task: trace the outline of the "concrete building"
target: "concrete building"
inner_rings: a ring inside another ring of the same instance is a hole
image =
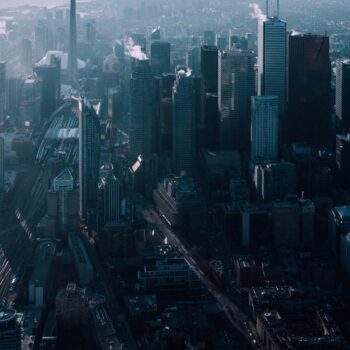
[[[255,73],[254,68],[255,58],[252,52],[245,51],[219,51],[218,74],[218,103],[220,115],[220,148],[226,150],[249,150],[249,139],[251,98],[255,93]]]
[[[329,243],[331,247],[333,254],[339,257],[341,250],[341,237],[345,235],[346,236],[350,231],[350,207],[343,206],[339,206],[334,208],[329,211],[328,218],[328,235]]]
[[[287,44],[286,23],[275,17],[269,17],[264,21],[259,21],[258,32],[258,94],[261,96],[277,96],[278,98],[279,114],[284,114],[286,105],[287,73]]]
[[[77,73],[78,69],[77,64],[77,34],[76,11],[76,0],[70,0],[70,11],[69,34],[69,41],[68,64],[68,68],[69,76],[71,83],[75,84],[77,77]]]
[[[0,136],[0,212],[3,208],[5,191],[5,141],[4,137]]]
[[[48,220],[46,228],[46,235],[49,237],[61,238],[66,236],[68,232],[76,232],[79,228],[79,192],[74,185],[74,180],[70,170],[65,168],[53,181],[52,186],[47,195],[47,214]]]
[[[186,54],[186,65],[191,69],[194,76],[199,76],[201,73],[201,48],[197,46],[198,47],[192,47]]]
[[[202,288],[202,283],[197,273],[188,264],[185,259],[181,258],[171,258],[173,259],[159,260],[153,266],[145,266],[143,271],[138,272],[138,281],[140,284],[142,290],[163,292],[188,291],[198,290]]]
[[[194,89],[192,73],[190,69],[179,67],[176,74],[176,80],[173,89],[173,124],[172,133],[173,137],[172,148],[173,171],[178,175],[184,173],[188,176],[193,176],[196,166],[196,127],[195,112]]]
[[[89,322],[89,310],[87,297],[85,288],[80,288],[74,283],[69,283],[65,289],[63,288],[59,289],[57,293],[55,307],[56,305],[56,320],[60,328],[61,327],[68,328],[80,326],[87,326]]]
[[[279,139],[279,125],[278,102],[278,96],[260,96],[258,97],[252,97],[251,108],[251,161],[256,164],[276,161],[278,159]]]
[[[23,315],[19,314],[13,309],[9,309],[5,310],[0,310],[0,349],[5,350],[22,350],[23,323]]]
[[[261,201],[268,202],[279,199],[279,200],[283,200],[286,195],[296,195],[296,172],[294,164],[286,162],[282,162],[280,163],[273,163],[262,165],[256,165],[254,168],[254,179],[253,179],[256,198]]]
[[[312,247],[314,242],[314,225],[315,207],[313,202],[309,200],[299,199],[295,196],[291,196],[284,201],[278,202],[277,201],[272,204],[272,219],[274,243],[277,248],[291,248],[307,246],[308,247]]]
[[[261,284],[262,274],[261,267],[257,266],[255,260],[250,256],[234,256],[234,268],[235,274],[236,286],[240,288],[246,288],[255,286],[259,286]]]
[[[153,196],[158,210],[169,224],[171,226],[194,225],[196,226],[200,224],[203,213],[203,205],[201,200],[197,191],[197,185],[193,179],[184,177],[168,176],[163,181],[158,184],[158,188],[153,191]]]

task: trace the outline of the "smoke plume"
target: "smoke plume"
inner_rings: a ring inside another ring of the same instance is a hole
[[[129,56],[139,60],[146,60],[148,59],[147,55],[143,52],[140,45],[136,45],[132,39],[133,38],[128,38],[125,42],[125,51],[128,56],[129,54]]]
[[[250,2],[249,7],[254,11],[250,14],[252,18],[257,19],[262,21],[266,21],[267,17],[263,12],[260,7],[257,3],[251,3]]]

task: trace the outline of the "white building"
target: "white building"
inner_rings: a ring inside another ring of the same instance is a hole
[[[258,29],[258,93],[260,96],[265,95],[278,96],[279,100],[279,113],[284,115],[286,104],[286,78],[287,74],[286,61],[287,42],[286,23],[275,17],[269,17],[264,21],[260,21]]]
[[[279,116],[278,111],[278,96],[252,96],[251,111],[251,161],[256,164],[270,162],[277,160],[278,156],[278,120]]]

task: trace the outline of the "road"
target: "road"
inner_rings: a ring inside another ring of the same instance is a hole
[[[249,334],[245,325],[249,320],[227,296],[221,292],[218,288],[203,271],[190,252],[183,244],[179,238],[172,231],[168,226],[164,224],[157,212],[153,208],[149,208],[143,211],[143,214],[145,218],[149,223],[156,224],[160,230],[168,240],[170,244],[178,248],[190,266],[197,272],[201,279],[203,284],[212,295],[225,313],[231,324],[237,331],[239,331],[254,349],[259,349],[255,339],[251,336]]]

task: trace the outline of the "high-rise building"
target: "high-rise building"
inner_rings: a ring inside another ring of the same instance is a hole
[[[170,72],[170,55],[171,47],[170,42],[157,40],[152,42],[151,47],[151,64],[153,73],[158,76],[161,76],[161,74]]]
[[[203,79],[204,85],[204,89],[205,93],[213,93],[217,94],[218,90],[218,48],[215,46],[201,46],[201,74]]]
[[[23,39],[21,40],[20,49],[20,59],[22,67],[25,73],[28,74],[31,72],[32,68],[32,44],[31,40],[27,39]]]
[[[176,74],[176,79],[173,90],[173,146],[172,150],[173,154],[173,168],[175,173],[179,174],[184,171],[189,177],[193,175],[195,167],[196,143],[196,124],[195,117],[194,94],[193,78],[191,72],[191,70],[185,67],[183,68],[179,67]]]
[[[83,219],[87,219],[90,212],[95,210],[97,205],[97,189],[99,174],[100,137],[100,124],[94,109],[89,102],[82,98],[78,98],[79,106],[79,173],[80,207],[80,217]]]
[[[336,66],[336,113],[341,125],[343,131],[347,133],[350,132],[350,60],[338,60]]]
[[[336,135],[336,162],[338,174],[338,185],[346,189],[350,189],[350,181],[349,177],[350,169],[350,133],[345,135]]]
[[[186,65],[192,70],[192,74],[196,76],[200,75],[201,73],[201,51],[200,47],[192,47],[186,54]]]
[[[152,70],[148,59],[135,59],[133,63],[131,80],[130,85],[130,154],[136,159],[139,155],[143,155],[143,159],[148,159],[153,155],[154,113],[154,84]]]
[[[95,19],[91,19],[93,20],[89,20],[86,25],[86,39],[88,44],[92,45],[95,43],[96,39],[96,23]]]
[[[4,151],[5,146],[5,142],[3,137],[0,136],[0,211],[3,207],[4,191],[4,187],[5,183],[4,176],[5,171],[4,167],[5,149]]]
[[[106,172],[101,177],[98,186],[98,224],[99,228],[103,228],[108,222],[116,221],[120,219],[121,215],[121,185],[119,181],[113,173],[113,164],[103,165],[108,168]]]
[[[0,348],[6,350],[22,350],[23,320],[23,315],[19,314],[13,309],[6,310],[0,310]]]
[[[289,37],[289,60],[288,95],[288,128],[290,136],[288,141],[297,142],[306,142],[315,147],[323,147],[327,144],[330,127],[331,99],[331,66],[329,52],[329,38],[325,36],[313,35],[308,34],[306,35],[293,35]]]
[[[5,117],[6,96],[6,64],[7,63],[0,61],[0,121],[4,119]]]
[[[70,76],[71,81],[75,83],[77,76],[77,36],[76,13],[76,0],[71,0],[70,3],[70,21],[69,42],[68,65],[68,69]]]
[[[236,150],[249,149],[250,110],[251,96],[255,95],[255,80],[254,63],[255,59],[253,53],[246,51],[229,51],[227,52],[219,52],[219,63],[218,102],[221,122],[220,125],[220,140],[221,148],[227,150]]]
[[[49,38],[48,27],[45,23],[39,22],[37,26],[35,27],[34,36],[34,42],[35,54],[37,58],[40,58],[48,51],[49,47]]]
[[[162,39],[161,38],[161,29],[158,25],[158,27],[153,30],[152,29],[151,37],[151,41],[158,40]]]
[[[48,219],[46,229],[47,236],[57,238],[61,238],[67,235],[68,232],[75,232],[79,227],[79,192],[74,184],[74,179],[70,170],[65,168],[53,181],[52,186],[47,195],[47,217]]]
[[[34,67],[34,71],[42,82],[42,87],[41,110],[41,119],[44,121],[50,118],[53,113],[57,109],[60,95],[60,76],[61,72],[60,65],[55,65],[43,65]]]
[[[264,163],[277,160],[278,156],[278,120],[279,116],[278,101],[278,96],[253,96],[251,103],[251,161],[254,163]]]
[[[286,104],[287,74],[286,60],[287,44],[286,23],[276,17],[268,18],[264,21],[259,21],[258,34],[258,94],[268,96],[278,96],[279,102],[279,113],[284,115]]]

